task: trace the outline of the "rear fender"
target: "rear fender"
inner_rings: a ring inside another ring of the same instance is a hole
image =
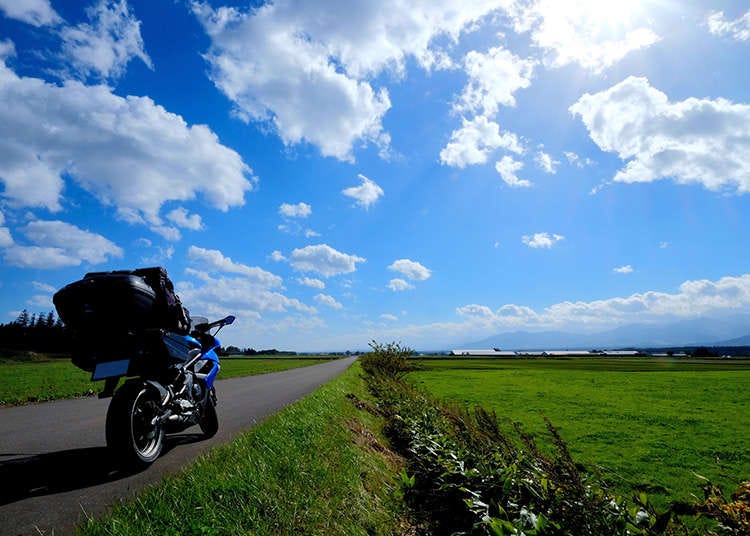
[[[135,380],[140,382],[146,387],[153,390],[158,393],[162,406],[166,404],[170,400],[171,396],[170,392],[159,383],[153,380]]]

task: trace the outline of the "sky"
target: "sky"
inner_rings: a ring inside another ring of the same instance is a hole
[[[663,323],[700,318],[727,318],[750,314],[750,16],[746,2],[548,0],[448,1],[337,0],[264,2],[155,0],[0,0],[0,322],[12,322],[23,308],[38,314],[51,310],[54,291],[90,272],[164,265],[190,313],[215,318],[234,313],[238,321],[222,333],[223,344],[302,351],[364,350],[370,341],[396,341],[416,349],[445,349],[504,332],[554,330],[592,333],[633,323]]]

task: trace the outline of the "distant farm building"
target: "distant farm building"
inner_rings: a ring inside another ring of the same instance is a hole
[[[451,351],[451,356],[471,356],[494,357],[515,357],[517,352],[509,351],[503,351],[496,349],[456,349]]]

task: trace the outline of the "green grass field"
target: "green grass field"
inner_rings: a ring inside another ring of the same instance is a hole
[[[570,359],[558,360],[450,359],[418,360],[421,370],[408,375],[413,381],[441,399],[471,406],[480,405],[523,425],[524,429],[539,437],[547,437],[543,416],[548,417],[566,440],[575,458],[589,469],[602,468],[602,475],[623,493],[630,492],[630,485],[656,495],[658,501],[691,499],[690,493],[700,493],[697,472],[724,486],[727,493],[735,490],[737,480],[750,479],[750,413],[747,409],[750,398],[750,361],[717,361],[637,359]]]
[[[67,358],[49,358],[39,355],[31,357],[0,359],[0,405],[14,405],[23,403],[93,395],[103,388],[103,381],[90,382],[90,374],[75,367]],[[283,357],[278,358],[250,357],[230,357],[222,358],[219,379],[248,375],[261,374],[312,365],[330,360],[324,357],[307,357],[303,358]]]

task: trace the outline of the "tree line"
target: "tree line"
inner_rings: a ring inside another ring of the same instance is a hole
[[[4,324],[0,324],[0,348],[8,350],[44,352],[69,352],[71,347],[71,339],[62,322],[52,311],[45,313],[30,313],[24,308],[14,321]]]

